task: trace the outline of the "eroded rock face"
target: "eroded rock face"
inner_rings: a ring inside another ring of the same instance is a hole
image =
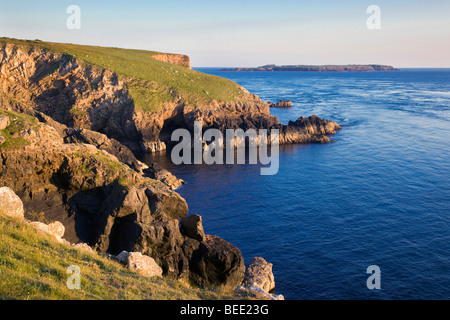
[[[181,219],[181,232],[191,238],[195,239],[199,241],[204,241],[206,237],[203,228],[202,221],[202,217],[196,214],[188,216],[188,217]]]
[[[194,251],[190,263],[190,279],[194,282],[200,285],[212,284],[213,285],[220,285],[232,288],[235,288],[243,282],[245,269],[244,261],[240,250],[231,244],[216,236],[207,235],[206,240],[199,245],[198,249]]]
[[[27,50],[11,44],[7,44],[0,49],[0,103],[14,111],[32,113],[34,109],[50,116],[54,120],[74,128],[84,128],[104,133],[108,136],[124,143],[139,140],[139,136],[133,121],[134,105],[123,83],[114,72],[85,64],[67,55],[36,48]]]
[[[179,220],[189,215],[186,201],[178,194],[161,182],[147,177],[119,161],[117,157],[91,144],[65,143],[58,131],[64,134],[65,128],[56,129],[52,126],[34,121],[29,122],[21,120],[22,127],[16,134],[17,138],[24,139],[28,142],[18,149],[0,148],[0,183],[8,188],[0,188],[0,200],[4,203],[3,208],[8,208],[7,203],[11,204],[10,212],[24,215],[30,220],[39,220],[33,224],[47,232],[52,232],[58,237],[64,235],[63,241],[74,243],[87,243],[99,253],[110,253],[116,255],[123,251],[138,252],[151,258],[161,267],[163,275],[174,278],[182,277],[194,279],[200,284],[235,285],[243,275],[243,260],[238,249],[222,239],[214,237],[199,241],[182,234],[180,230]],[[103,136],[92,135],[92,142],[99,144]],[[40,219],[44,221],[61,221],[56,225],[39,222]],[[9,187],[17,193],[18,197],[8,191]]]

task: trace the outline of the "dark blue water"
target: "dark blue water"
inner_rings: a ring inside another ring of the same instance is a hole
[[[174,166],[166,156],[157,157],[161,164],[189,183],[177,191],[187,200],[191,213],[202,214],[206,233],[220,236],[240,248],[247,263],[255,256],[261,256],[273,264],[277,292],[289,299],[450,299],[450,70],[403,70],[399,72],[325,73],[267,72],[221,72],[216,69],[200,69],[235,81],[267,101],[292,100],[293,109],[271,109],[282,123],[313,114],[338,122],[344,128],[334,136],[336,142],[324,145],[304,145],[284,146],[280,147],[280,170],[276,176],[260,176],[258,165]],[[381,290],[369,290],[366,285],[368,265],[378,265],[381,270]]]

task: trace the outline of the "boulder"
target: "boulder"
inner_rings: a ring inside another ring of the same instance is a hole
[[[148,165],[148,167],[144,172],[148,177],[161,181],[171,189],[174,190],[176,189],[185,183],[182,179],[179,179],[174,175],[167,170],[163,168],[158,164],[154,162],[153,162]]]
[[[205,234],[203,228],[202,222],[202,218],[200,215],[194,214],[189,216],[182,219],[181,220],[181,232],[187,236],[197,240],[200,241],[204,241],[205,239]]]
[[[24,209],[23,204],[21,200],[14,192],[14,191],[7,187],[2,187],[0,190],[0,212],[3,212],[4,214],[22,219],[24,218]]]
[[[143,255],[139,252],[131,252],[123,251],[118,255],[116,257],[117,260],[131,270],[135,271],[144,276],[151,277],[161,277],[163,272],[154,259],[148,256]]]
[[[267,262],[264,258],[256,257],[251,260],[245,272],[245,276],[243,282],[244,286],[248,286],[255,285],[259,287],[265,291],[265,292],[269,292],[275,288],[275,283],[274,276],[272,272],[272,264]]]
[[[10,125],[10,121],[9,117],[4,115],[0,115],[0,130],[4,130],[5,129]]]
[[[149,200],[150,204],[150,209],[153,215],[159,215],[163,214],[173,219],[180,219],[185,217],[188,213],[188,206],[186,201],[178,193],[170,191],[171,190],[150,186],[149,185],[145,192]]]
[[[336,132],[342,128],[337,123],[324,119],[319,118],[317,115],[313,115],[306,118],[300,117],[294,122],[289,120],[289,126],[295,127],[309,134],[316,135],[325,135],[336,134]]]
[[[190,262],[190,280],[201,286],[209,285],[226,287],[234,289],[243,282],[245,269],[244,260],[239,249],[228,242],[216,236],[206,235],[204,242],[201,242],[197,250],[193,252]]]
[[[274,104],[273,103],[269,103],[270,107],[283,108],[291,108],[292,106],[292,102],[288,100],[280,100],[280,101]]]
[[[37,229],[54,236],[56,239],[61,240],[64,234],[65,230],[65,228],[61,222],[57,221],[53,222],[54,223],[46,224],[41,222],[35,221],[29,223]]]

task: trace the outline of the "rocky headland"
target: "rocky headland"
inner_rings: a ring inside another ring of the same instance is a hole
[[[279,66],[271,64],[272,65],[267,65],[258,67],[254,67],[230,68],[225,68],[220,71],[244,71],[261,72],[280,71],[303,72],[343,72],[366,71],[398,71],[398,69],[391,66],[383,65],[375,65],[377,64],[369,65],[287,65]]]
[[[301,117],[287,125],[282,124],[269,112],[270,104],[261,100],[238,85],[219,78],[208,78],[208,82],[217,81],[219,85],[199,90],[191,84],[202,80],[203,75],[192,71],[185,56],[149,55],[146,63],[157,70],[148,71],[169,75],[164,84],[136,78],[129,74],[113,71],[81,59],[80,51],[76,55],[49,49],[49,45],[38,42],[22,42],[3,38],[0,46],[0,186],[10,188],[23,202],[24,214],[27,219],[40,222],[57,221],[64,226],[64,239],[68,242],[86,244],[96,252],[111,254],[127,265],[142,255],[153,259],[155,264],[146,258],[142,262],[168,278],[184,278],[200,286],[212,285],[233,288],[255,292],[266,298],[276,298],[255,289],[254,282],[244,281],[246,269],[240,250],[224,239],[204,233],[200,215],[189,215],[187,202],[174,189],[185,183],[155,163],[145,164],[136,159],[135,152],[160,152],[171,145],[171,131],[183,127],[193,132],[194,121],[202,121],[204,129],[280,129],[280,144],[301,143],[326,143],[331,141],[329,137],[341,128],[337,123],[314,116]],[[156,107],[142,108],[143,89],[146,97],[158,102]],[[261,269],[265,275],[271,267],[264,261],[257,261],[261,267],[251,266],[252,270]],[[165,87],[174,78],[181,87]],[[225,93],[235,96],[226,101],[220,98]],[[66,50],[94,50],[76,46]],[[224,90],[214,93],[216,86]],[[97,51],[89,51],[89,58]]]

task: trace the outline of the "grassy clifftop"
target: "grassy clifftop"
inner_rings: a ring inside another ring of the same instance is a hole
[[[155,278],[148,278],[126,269],[118,263],[98,255],[60,243],[52,236],[38,231],[31,226],[18,219],[6,216],[0,211],[0,299],[43,299],[76,300],[82,299],[95,300],[122,300],[126,299],[139,300],[143,299],[162,300],[188,299],[192,300],[203,299],[228,299],[232,297],[232,292],[225,292],[219,289],[202,289],[191,287],[186,282]],[[66,284],[69,276],[66,269],[72,265],[79,266],[81,273],[81,289],[69,289]]]
[[[157,111],[164,102],[171,101],[180,101],[194,105],[207,103],[212,100],[225,101],[240,101],[243,92],[241,87],[235,82],[219,77],[198,72],[184,67],[155,60],[151,56],[160,52],[149,51],[69,44],[46,42],[35,40],[22,40],[6,38],[0,38],[0,46],[7,43],[30,48],[42,48],[50,51],[67,54],[77,59],[96,66],[113,71],[125,82],[134,101],[137,110],[144,111]]]

